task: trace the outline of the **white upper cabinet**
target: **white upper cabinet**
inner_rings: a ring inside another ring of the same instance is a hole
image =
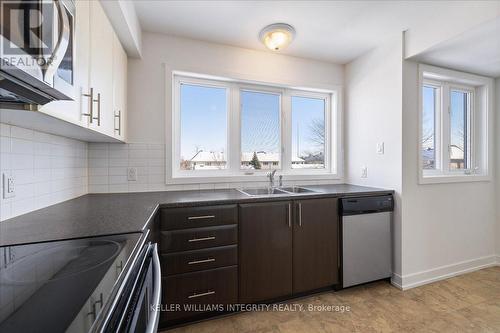
[[[114,133],[115,137],[123,141],[126,141],[126,111],[127,99],[127,63],[128,61],[127,56],[117,36],[115,34],[113,45],[113,99],[114,121]]]
[[[90,20],[91,24],[90,31],[90,86],[93,103],[92,112],[94,116],[90,127],[102,133],[110,136],[114,136],[113,91],[113,47],[114,31],[99,1],[91,1],[90,10]]]
[[[107,138],[111,141],[125,141],[126,136],[127,66],[127,56],[102,6],[100,1],[76,1],[76,16],[74,36],[75,44],[74,101],[54,101],[42,106],[40,112],[62,120],[61,127],[68,123],[89,129],[89,136],[98,131],[97,138]]]

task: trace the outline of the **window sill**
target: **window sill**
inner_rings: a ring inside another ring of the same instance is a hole
[[[167,177],[166,185],[206,184],[219,183],[238,183],[267,182],[269,178],[264,174],[256,174],[252,175],[222,176],[185,176]],[[278,171],[275,176],[275,180],[277,183],[279,175],[283,175],[283,180],[285,183],[291,181],[304,181],[341,180],[342,178],[340,175],[331,173],[315,174],[306,175],[302,174],[282,174]]]
[[[420,175],[419,184],[425,185],[426,184],[435,184],[452,183],[475,182],[487,182],[491,181],[491,177],[488,175],[483,175],[477,174],[479,175],[455,174],[438,174],[434,175]]]

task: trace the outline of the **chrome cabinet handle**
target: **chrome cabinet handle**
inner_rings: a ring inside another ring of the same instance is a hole
[[[95,320],[97,316],[97,305],[98,303],[101,307],[102,309],[103,303],[103,295],[104,294],[100,293],[99,298],[97,301],[93,302],[92,307],[92,311],[86,314],[93,317],[93,320]]]
[[[101,95],[99,92],[97,95],[97,99],[94,99],[93,102],[97,102],[97,117],[93,117],[93,119],[97,120],[98,127],[99,125],[100,127],[101,113]]]
[[[81,115],[88,117],[89,117],[89,121],[92,125],[94,119],[93,112],[94,94],[94,89],[92,88],[90,88],[90,92],[87,94],[83,94],[84,97],[88,97],[90,101],[89,106],[89,113],[84,113]]]
[[[206,291],[208,292],[197,294],[198,293],[194,293],[193,295],[188,296],[188,299],[191,299],[201,297],[207,296],[215,294],[215,291]]]
[[[210,237],[199,238],[189,239],[188,242],[196,242],[203,241],[214,240],[217,238],[214,236],[208,236]]]
[[[123,269],[123,262],[124,261],[120,260],[120,263],[116,265],[116,268],[118,272],[121,272]]]
[[[302,224],[302,207],[301,203],[298,203],[299,217],[299,225],[301,228]]]
[[[200,264],[205,263],[214,262],[217,260],[214,258],[207,258],[209,259],[199,260],[190,261],[189,260],[188,265]]]
[[[115,111],[115,115],[114,113],[115,121],[115,125],[116,123],[116,118],[118,118],[118,128],[115,127],[117,126],[115,126],[114,130],[118,132],[118,135],[121,135],[121,110],[119,110],[117,115]]]
[[[215,215],[206,215],[202,216],[192,216],[188,217],[188,220],[193,220],[206,219],[215,218]]]
[[[288,206],[288,224],[289,228],[291,228],[291,224],[292,216],[291,218],[292,210],[291,203],[289,203]]]

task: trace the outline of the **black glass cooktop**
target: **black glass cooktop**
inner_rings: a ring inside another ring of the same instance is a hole
[[[88,332],[111,294],[117,282],[122,279],[122,272],[140,240],[143,233],[129,234],[14,246],[0,247],[0,332]]]

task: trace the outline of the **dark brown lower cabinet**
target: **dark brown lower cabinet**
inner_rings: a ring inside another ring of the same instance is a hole
[[[268,300],[293,293],[292,292],[292,201],[279,202],[241,204],[239,214],[239,302],[248,303]]]
[[[211,310],[210,306],[219,305],[225,305],[237,303],[238,297],[237,266],[229,266],[220,268],[171,276],[162,279],[163,287],[163,298],[170,311],[165,313],[166,320],[176,320],[196,316]]]
[[[338,219],[337,198],[326,198],[320,199],[299,200],[294,202],[294,208],[295,214],[293,230],[293,293],[299,293],[325,287],[332,286],[338,282],[338,229],[339,223]]]

